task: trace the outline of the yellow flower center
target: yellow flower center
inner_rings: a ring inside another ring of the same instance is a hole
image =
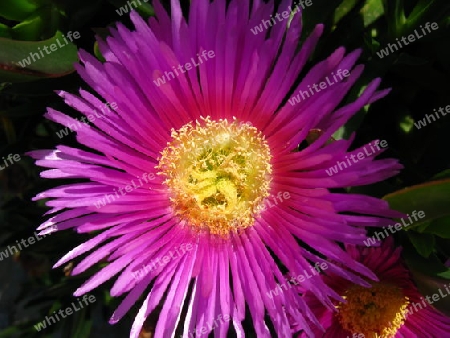
[[[175,212],[190,225],[199,230],[208,230],[213,234],[219,234],[224,235],[233,230],[237,231],[252,226],[256,217],[263,208],[263,200],[268,197],[272,170],[270,162],[271,156],[269,147],[261,132],[249,124],[239,122],[235,119],[231,122],[226,120],[212,121],[208,116],[193,124],[189,123],[181,127],[178,131],[172,130],[172,140],[162,152],[157,167],[160,175],[165,175],[164,183],[168,186],[171,200]]]
[[[394,337],[400,327],[404,324],[410,299],[404,295],[402,290],[397,286],[385,283],[378,283],[369,288],[365,288],[361,286],[355,285],[349,288],[345,293],[343,297],[348,303],[338,305],[338,311],[337,315],[343,328],[353,333],[362,333],[367,338],[389,338]]]

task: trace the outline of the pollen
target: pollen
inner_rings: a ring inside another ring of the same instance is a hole
[[[338,306],[338,311],[337,316],[343,328],[353,333],[362,333],[367,338],[391,338],[395,336],[400,327],[404,324],[407,313],[407,307],[410,303],[408,298],[399,287],[386,283],[376,283],[370,288],[354,285],[348,289],[343,296],[346,302]]]
[[[272,169],[269,145],[260,131],[249,123],[244,123],[233,119],[233,121],[223,120],[214,121],[207,117],[185,125],[178,130],[172,130],[171,135],[172,139],[161,153],[157,167],[158,173],[165,178],[164,183],[168,188],[170,198],[175,213],[188,225],[199,231],[207,230],[212,234],[225,235],[233,231],[240,231],[253,225],[261,210],[265,199],[269,196]]]

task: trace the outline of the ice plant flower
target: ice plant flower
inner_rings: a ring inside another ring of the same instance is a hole
[[[377,338],[425,337],[430,338],[447,336],[450,329],[450,318],[441,313],[428,303],[418,290],[413,281],[410,273],[401,257],[401,247],[395,247],[392,238],[388,238],[378,247],[367,248],[361,246],[347,245],[346,250],[354,259],[371,269],[377,276],[379,280],[371,283],[369,288],[354,284],[335,275],[322,275],[323,280],[345,299],[345,303],[335,303],[335,308],[324,307],[318,299],[308,291],[304,295],[305,300],[326,330],[325,336],[321,331],[317,330],[316,335],[323,337],[336,338],[356,337]]]
[[[340,243],[361,244],[366,238],[366,226],[384,226],[396,215],[384,201],[360,195],[336,193],[329,189],[370,184],[395,175],[402,168],[395,159],[375,160],[376,151],[331,177],[325,172],[329,167],[356,154],[359,150],[348,151],[352,140],[329,141],[332,135],[362,107],[387,94],[387,90],[377,91],[381,79],[372,81],[354,103],[339,105],[364,68],[356,64],[360,51],[347,52],[341,47],[306,73],[300,84],[296,81],[324,29],[319,24],[298,50],[298,43],[301,32],[301,16],[298,11],[290,21],[275,25],[265,34],[254,35],[250,30],[275,11],[273,3],[215,0],[192,0],[187,21],[175,0],[171,4],[171,15],[155,0],[155,17],[146,22],[135,12],[130,15],[136,29],[131,31],[121,24],[111,30],[111,36],[98,44],[106,62],[102,63],[84,51],[80,51],[81,64],[76,66],[79,74],[98,95],[80,89],[79,95],[60,92],[66,103],[83,114],[91,124],[85,125],[53,109],[48,109],[47,117],[75,131],[82,150],[61,145],[52,150],[39,150],[31,153],[38,165],[49,168],[41,174],[44,178],[73,179],[78,181],[39,194],[36,199],[48,198],[51,218],[39,227],[43,234],[72,228],[79,233],[96,232],[93,238],[75,248],[56,263],[55,267],[75,260],[72,274],[76,275],[104,260],[110,262],[75,292],[75,297],[84,294],[115,277],[115,282],[110,292],[114,296],[126,295],[109,322],[118,322],[137,301],[141,306],[131,330],[131,337],[137,337],[146,318],[161,307],[154,337],[169,337],[176,333],[189,337],[214,331],[215,337],[225,337],[230,329],[240,337],[245,335],[241,322],[250,315],[257,337],[291,337],[290,318],[294,319],[311,334],[307,318],[319,325],[301,297],[292,291],[271,298],[269,291],[277,287],[286,271],[297,274],[329,259],[340,263],[329,265],[329,271],[360,284],[369,285],[361,276],[374,279],[375,275],[343,250]],[[323,80],[340,70],[348,70],[349,75],[294,106],[286,103],[291,94]],[[328,306],[341,297],[315,275],[302,284]],[[299,152],[297,147],[308,137],[310,130],[322,130],[317,140]],[[215,56],[196,63],[196,67],[178,67],[201,57],[204,51],[213,51]],[[276,11],[285,11],[291,3],[284,1]],[[161,84],[162,75],[168,75],[171,81]],[[113,108],[103,114],[105,101]]]

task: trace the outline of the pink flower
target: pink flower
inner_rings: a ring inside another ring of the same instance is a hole
[[[318,328],[314,328],[316,336],[327,338],[366,337],[397,338],[422,337],[426,338],[445,337],[450,330],[450,318],[436,310],[432,305],[436,297],[422,296],[415,285],[401,257],[401,248],[395,248],[392,238],[389,237],[380,247],[374,248],[357,247],[353,245],[347,245],[347,252],[352,258],[368,267],[378,276],[378,282],[372,282],[369,288],[354,284],[334,274],[322,275],[322,280],[345,299],[346,303],[335,302],[332,308],[326,307],[308,290],[304,295],[304,299],[324,328],[325,334]],[[450,292],[447,288],[447,290],[440,290],[438,296],[446,297]],[[301,326],[296,327],[300,330]]]
[[[157,0],[153,4],[157,15],[147,23],[136,13],[130,14],[136,30],[130,31],[120,23],[106,41],[98,41],[106,62],[102,63],[84,51],[79,52],[82,65],[77,65],[78,74],[95,90],[97,97],[81,89],[78,96],[60,91],[67,104],[82,113],[93,124],[88,127],[49,107],[47,117],[75,131],[78,142],[90,151],[59,145],[56,149],[31,152],[38,165],[51,168],[41,173],[43,178],[74,179],[79,181],[40,193],[35,199],[52,198],[47,203],[52,217],[38,228],[45,234],[55,225],[59,230],[74,229],[79,233],[94,233],[93,238],[72,250],[56,263],[55,268],[84,255],[73,270],[75,276],[105,259],[110,263],[74,292],[79,297],[115,277],[111,296],[127,295],[110,320],[116,324],[137,301],[141,306],[131,330],[131,337],[137,337],[146,318],[161,304],[162,308],[155,330],[155,337],[171,337],[177,329],[186,337],[198,330],[214,331],[216,337],[225,337],[231,325],[239,338],[244,336],[242,321],[250,315],[258,337],[291,336],[289,318],[293,318],[309,333],[307,318],[312,319],[312,313],[302,298],[292,291],[270,299],[268,293],[282,280],[285,269],[296,275],[315,263],[333,259],[341,264],[330,264],[331,271],[359,284],[368,285],[359,275],[374,279],[375,275],[343,250],[339,243],[362,244],[366,237],[366,226],[384,226],[398,213],[389,210],[386,202],[366,196],[330,192],[329,189],[369,184],[395,175],[402,168],[395,159],[374,160],[379,151],[371,153],[349,167],[330,176],[326,170],[360,150],[348,151],[352,140],[328,141],[333,134],[364,106],[385,95],[388,91],[377,91],[381,79],[373,80],[356,101],[343,107],[338,105],[364,70],[362,65],[355,65],[361,51],[346,52],[342,47],[312,68],[298,85],[294,84],[322,33],[322,25],[317,26],[298,51],[301,23],[300,13],[296,13],[287,30],[287,21],[273,26],[267,34],[254,34],[250,30],[273,13],[273,5],[254,0],[252,9],[247,1],[195,0],[191,3],[188,22],[184,18],[178,2],[171,3],[171,19]],[[329,306],[339,296],[316,275],[303,283],[304,287]],[[339,70],[349,76],[336,77],[336,82],[295,105],[287,103],[291,93],[296,93],[337,74]],[[302,151],[295,151],[313,128],[324,131],[316,141]],[[213,326],[219,314],[232,319]],[[113,108],[103,114],[105,100]],[[285,1],[278,10],[286,10],[290,2]]]

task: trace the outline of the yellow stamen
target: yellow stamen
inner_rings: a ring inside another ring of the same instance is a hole
[[[343,328],[353,333],[362,333],[367,338],[391,338],[395,336],[400,327],[404,324],[407,312],[407,307],[410,301],[399,287],[386,283],[376,283],[370,288],[365,288],[358,285],[354,285],[347,290],[343,297],[348,302],[337,307],[339,311],[337,315]]]
[[[190,225],[199,230],[209,229],[210,233],[224,235],[233,230],[237,231],[252,226],[256,217],[262,209],[263,200],[269,196],[270,176],[272,170],[270,162],[271,158],[270,149],[263,135],[254,127],[249,124],[239,122],[235,119],[231,122],[225,120],[213,121],[207,117],[195,122],[195,126],[191,123],[186,124],[177,131],[172,130],[172,140],[162,152],[157,167],[160,175],[165,175],[165,183],[168,187],[175,212]]]

